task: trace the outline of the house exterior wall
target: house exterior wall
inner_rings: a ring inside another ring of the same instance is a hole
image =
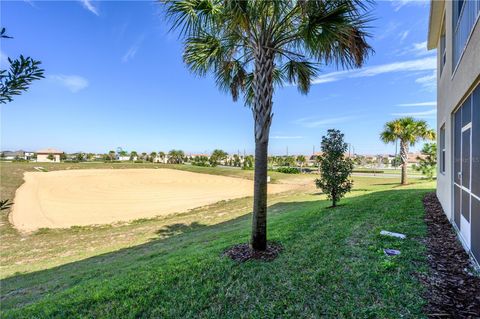
[[[453,174],[454,154],[453,150],[454,134],[453,115],[458,108],[480,83],[480,23],[478,17],[472,29],[468,40],[458,64],[454,66],[453,51],[453,6],[456,2],[448,1],[432,1],[431,5],[429,39],[429,48],[437,47],[437,145],[440,145],[440,130],[444,125],[445,131],[445,171],[441,173],[441,165],[437,165],[437,196],[446,214],[453,224],[454,215],[453,202]],[[441,65],[442,61],[441,42],[441,32],[443,24],[445,28],[445,35],[446,61],[443,67]],[[438,158],[440,164],[441,150],[438,146]],[[434,35],[435,43],[431,42]],[[479,231],[472,228],[472,232]],[[475,257],[480,260],[479,256]]]
[[[37,154],[37,162],[60,162],[60,155],[58,154],[54,154],[54,160],[52,160],[48,159],[49,154]]]

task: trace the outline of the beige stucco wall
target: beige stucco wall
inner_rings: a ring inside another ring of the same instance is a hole
[[[48,154],[37,154],[37,162],[60,162],[60,155],[56,154],[55,156],[54,154],[54,159],[53,161],[48,159]]]
[[[452,212],[452,195],[453,147],[452,114],[455,110],[480,82],[480,22],[477,20],[475,27],[456,70],[453,70],[453,56],[452,37],[453,33],[452,22],[452,2],[445,2],[446,43],[447,59],[441,75],[437,74],[437,133],[445,123],[445,143],[446,151],[445,174],[438,172],[437,185],[437,195],[448,217],[453,219]],[[440,51],[437,49],[438,59],[438,63],[437,70],[440,71]],[[439,134],[437,135],[437,145],[440,145]],[[438,38],[438,48],[440,47]]]

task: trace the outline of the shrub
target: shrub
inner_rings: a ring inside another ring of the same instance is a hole
[[[367,170],[355,170],[355,169],[351,172],[356,173],[376,173],[380,174],[386,172],[382,170],[373,170],[375,169]]]
[[[299,174],[300,172],[301,171],[297,168],[293,167],[280,167],[275,170],[278,172],[288,174]]]

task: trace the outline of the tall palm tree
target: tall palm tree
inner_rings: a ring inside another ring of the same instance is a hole
[[[173,28],[179,31],[184,41],[184,50],[183,59],[192,72],[202,76],[210,72],[214,74],[217,86],[222,90],[230,93],[235,101],[241,96],[252,111],[254,123],[255,153],[254,196],[251,247],[257,250],[265,250],[267,237],[267,158],[269,135],[273,114],[273,97],[276,88],[288,83],[295,84],[302,94],[306,94],[318,73],[320,63],[337,65],[345,68],[362,66],[371,50],[366,41],[366,25],[368,21],[365,2],[360,0],[300,0],[296,1],[286,0],[266,1],[244,0],[163,0]]]
[[[384,130],[380,135],[381,140],[386,143],[395,143],[398,139],[400,142],[400,156],[402,169],[401,176],[401,184],[403,185],[407,184],[407,164],[409,148],[410,146],[414,146],[419,140],[434,140],[436,137],[435,131],[429,128],[425,120],[416,120],[411,117],[406,117],[387,122],[385,125]]]

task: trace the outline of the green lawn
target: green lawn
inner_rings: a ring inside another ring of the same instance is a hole
[[[249,241],[251,197],[228,201],[167,217],[99,227],[82,227],[60,230],[43,230],[28,235],[16,233],[2,215],[1,254],[1,317],[43,318],[47,317],[70,318],[82,317],[127,318],[154,317],[181,318],[189,317],[222,318],[283,318],[348,317],[375,318],[422,317],[422,287],[415,275],[426,271],[425,248],[421,240],[426,235],[421,197],[435,186],[431,182],[417,181],[408,187],[397,187],[397,179],[355,177],[355,190],[335,209],[328,209],[329,204],[313,187],[305,186],[297,191],[271,196],[269,202],[269,238],[282,243],[285,249],[275,261],[269,263],[252,261],[240,264],[220,256],[224,249],[234,244]],[[2,163],[2,197],[11,193],[23,167]],[[406,233],[409,238],[403,241],[378,236],[381,229]],[[403,252],[399,257],[388,258],[383,255],[382,248],[397,248]],[[280,182],[293,178],[282,174],[276,179]],[[208,173],[231,174],[217,168]],[[312,176],[295,176],[301,178],[314,180]],[[251,172],[243,172],[247,178]]]

